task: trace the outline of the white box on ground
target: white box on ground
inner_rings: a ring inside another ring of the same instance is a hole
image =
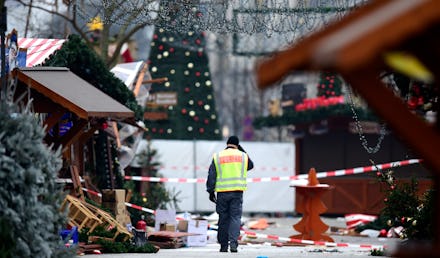
[[[193,233],[198,235],[196,235],[187,237],[187,246],[206,246],[207,242],[208,221],[206,220],[192,220],[188,221],[188,233]]]
[[[164,210],[158,209],[156,210],[155,219],[155,231],[159,231],[161,226],[161,224],[171,224],[177,227],[176,212],[175,210]]]

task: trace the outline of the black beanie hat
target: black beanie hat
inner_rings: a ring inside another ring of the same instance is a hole
[[[232,144],[238,146],[239,144],[239,140],[237,136],[230,136],[227,141],[227,144]]]

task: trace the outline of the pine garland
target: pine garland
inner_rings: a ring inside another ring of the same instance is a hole
[[[89,48],[78,35],[70,35],[68,39],[59,50],[58,50],[47,59],[43,64],[43,66],[63,67],[67,67],[74,73],[108,95],[135,112],[135,116],[138,120],[142,120],[143,116],[143,108],[138,105],[134,95],[119,78],[118,78],[109,70],[104,62],[94,51]]]
[[[348,104],[339,104],[325,107],[321,107],[304,111],[297,112],[292,110],[285,112],[280,116],[275,116],[257,117],[253,122],[253,124],[256,129],[260,129],[264,127],[269,127],[282,126],[304,124],[309,124],[330,118],[331,117],[352,117],[352,112]],[[368,110],[361,108],[355,108],[356,112],[360,120],[373,121],[377,121],[376,116]]]

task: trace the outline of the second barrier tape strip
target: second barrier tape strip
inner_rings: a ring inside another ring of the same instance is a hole
[[[423,161],[420,159],[411,159],[407,160],[399,161],[370,166],[346,169],[336,170],[324,172],[319,172],[316,174],[317,178],[324,178],[338,176],[350,175],[364,173],[381,170],[382,169],[387,169],[395,167],[404,166],[421,163]],[[156,182],[179,183],[206,183],[206,178],[170,178],[154,177],[132,176],[125,176],[124,178],[127,180],[139,181]],[[301,175],[287,176],[264,177],[258,178],[248,178],[246,182],[267,182],[284,181],[288,181],[299,180],[308,178],[308,174],[299,174]]]
[[[312,245],[324,246],[329,247],[345,247],[360,248],[379,249],[383,249],[387,247],[383,245],[359,244],[339,243],[319,241],[305,240],[278,236],[274,235],[263,234],[247,231],[241,230],[239,234],[243,235],[261,239],[265,239],[283,242],[297,243],[301,244]],[[151,214],[155,214],[155,210],[150,209],[126,202],[125,203],[126,206],[146,212]],[[98,196],[102,197],[102,194],[85,188],[81,188],[85,191]],[[218,226],[209,225],[209,229],[218,230]],[[175,219],[180,220],[180,217]]]
[[[316,245],[330,247],[347,247],[358,248],[379,249],[384,249],[388,246],[384,245],[359,244],[341,243],[329,242],[298,239],[285,237],[280,237],[275,235],[271,235],[256,233],[255,232],[240,230],[241,235],[249,236],[262,239],[274,240],[277,241],[294,243],[310,245]],[[218,226],[209,225],[209,228],[214,230],[218,230]]]

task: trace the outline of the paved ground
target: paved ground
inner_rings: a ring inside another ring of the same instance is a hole
[[[255,239],[252,244],[239,245],[238,253],[218,253],[219,245],[215,243],[211,243],[203,247],[184,247],[176,249],[161,249],[158,253],[150,254],[102,254],[101,257],[115,258],[130,257],[149,257],[178,258],[207,257],[221,257],[234,256],[248,258],[266,257],[270,258],[279,257],[338,257],[342,258],[357,257],[370,257],[370,249],[361,247],[363,245],[378,247],[388,246],[388,250],[392,250],[401,240],[394,238],[365,237],[329,234],[337,243],[343,243],[348,244],[348,247],[335,247],[315,245],[299,246],[290,246],[276,247],[266,239]],[[270,225],[266,230],[251,231],[265,235],[274,235],[285,238],[298,233],[291,227],[300,220],[300,217],[287,217],[283,218],[266,218]],[[322,217],[322,221],[331,227],[345,227],[345,221],[340,218],[330,218]]]

